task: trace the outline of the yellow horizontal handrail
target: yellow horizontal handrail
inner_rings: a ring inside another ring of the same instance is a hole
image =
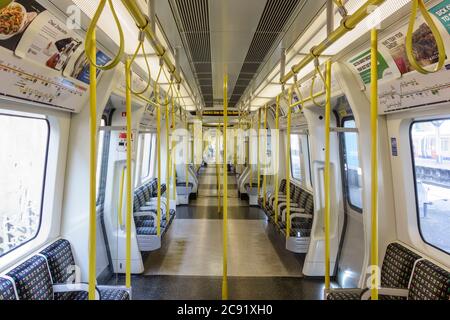
[[[310,54],[305,57],[297,64],[292,67],[291,71],[284,76],[281,81],[282,84],[285,84],[305,67],[310,63],[314,61],[315,58],[321,55],[324,51],[350,31],[353,29],[362,21],[368,16],[370,15],[373,10],[368,10],[374,6],[379,6],[387,0],[369,0],[364,4],[353,14],[344,19],[340,27],[334,31],[323,41],[319,45],[315,46]]]

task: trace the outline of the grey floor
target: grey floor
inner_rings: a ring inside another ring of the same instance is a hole
[[[139,300],[220,300],[222,276],[222,213],[219,213],[215,167],[201,169],[199,179],[199,194],[196,200],[191,201],[190,206],[177,207],[177,218],[163,240],[163,245],[160,250],[144,255],[145,274],[141,276],[133,276],[133,298]],[[304,256],[291,253],[286,250],[284,240],[266,220],[262,210],[248,206],[248,202],[240,200],[237,196],[236,177],[229,174],[228,270],[230,299],[245,300],[249,299],[262,300],[283,300],[290,299],[299,300],[320,299],[323,291],[323,280],[305,279],[301,273]],[[120,283],[123,279],[119,277],[111,281]]]

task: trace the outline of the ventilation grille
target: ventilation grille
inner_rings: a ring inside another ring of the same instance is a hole
[[[181,23],[181,28],[180,32],[183,36],[190,53],[191,58],[204,100],[206,106],[212,106],[213,102],[212,89],[212,76],[211,53],[210,33],[209,22],[209,11],[208,0],[175,0]]]
[[[265,7],[245,60],[235,87],[230,99],[230,105],[233,106],[237,104],[243,94],[267,55],[275,43],[281,33],[282,33],[286,23],[301,0],[268,0]]]

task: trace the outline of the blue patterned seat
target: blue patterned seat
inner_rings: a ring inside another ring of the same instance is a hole
[[[421,258],[420,256],[402,245],[398,243],[391,243],[387,248],[381,270],[381,288],[387,288],[406,289],[408,287],[412,272],[416,261]],[[336,290],[332,290],[327,296],[327,300],[340,300],[349,299],[351,294],[354,300],[355,299],[358,294],[358,301],[361,297],[362,293],[368,289],[338,289]],[[388,295],[380,295],[380,299],[385,300],[395,300],[404,299],[404,298]]]
[[[75,279],[74,275],[75,269],[74,270],[75,262],[69,240],[59,239],[40,252],[47,260],[51,275],[54,284],[60,284],[75,283]],[[87,300],[87,292],[83,291],[75,291],[71,292],[55,293],[55,300]],[[101,298],[102,296],[102,290],[107,290],[109,294],[104,294],[102,300],[110,300],[108,297],[115,298],[128,297],[128,299],[124,299],[129,301],[129,293],[124,290],[113,288],[99,290]],[[117,300],[123,300],[122,298]],[[117,299],[110,299],[115,300]]]
[[[8,279],[2,278],[0,276],[0,301],[11,300],[17,300],[14,284]]]
[[[49,265],[51,275],[54,283],[57,284],[62,284],[67,283],[72,276],[72,283],[73,281],[74,269],[75,263],[71,248],[70,242],[64,239],[60,239],[53,243],[39,253],[47,258],[47,261]]]
[[[53,286],[51,277],[46,259],[41,256],[34,256],[9,272],[7,275],[13,279],[15,283],[17,291],[17,294],[20,300],[53,300],[54,298]]]
[[[449,272],[427,260],[420,260],[415,265],[409,288],[408,296],[408,300],[444,300],[448,301],[450,298],[450,272]]]

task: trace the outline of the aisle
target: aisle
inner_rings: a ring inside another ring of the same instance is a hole
[[[216,277],[222,276],[222,217],[217,208],[217,182],[215,167],[201,168],[199,179],[199,195],[197,200],[191,202],[189,207],[177,207],[177,218],[166,236],[163,246],[159,251],[149,254],[146,263],[145,275],[201,276]],[[235,175],[229,173],[229,277],[302,277],[301,264],[298,257],[286,251],[283,243],[266,222],[264,213],[259,208],[250,208],[247,201],[240,200],[237,196],[237,183]]]

